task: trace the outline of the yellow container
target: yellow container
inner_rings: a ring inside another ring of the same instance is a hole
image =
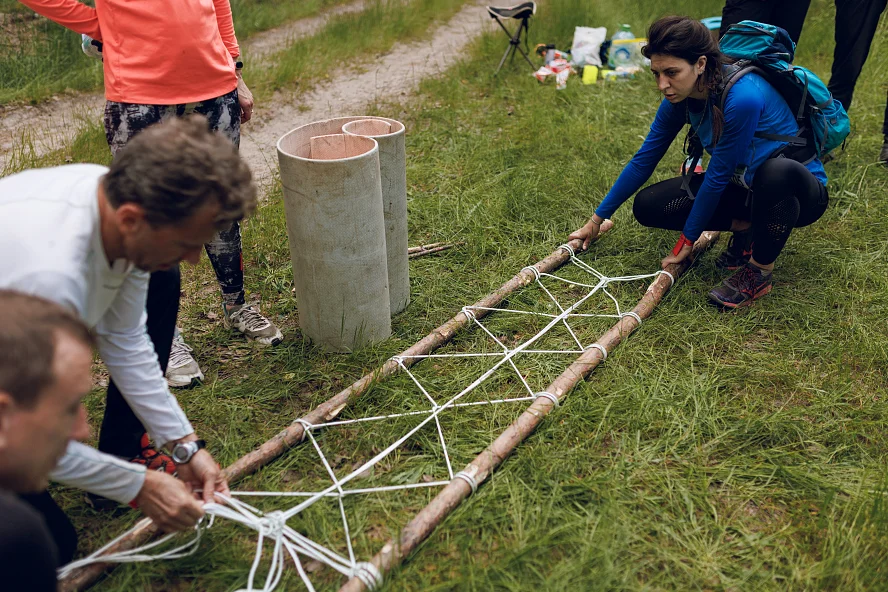
[[[591,65],[586,65],[583,70],[582,80],[583,84],[587,85],[596,83],[598,78],[599,70],[597,66]]]

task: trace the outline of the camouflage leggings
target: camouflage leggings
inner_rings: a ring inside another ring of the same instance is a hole
[[[238,147],[240,139],[240,111],[237,90],[216,98],[194,103],[167,105],[134,104],[106,101],[104,112],[104,124],[107,140],[113,156],[123,148],[134,136],[149,126],[168,118],[184,116],[193,113],[199,113],[207,118],[210,129],[226,136]],[[211,243],[206,244],[205,248],[221,288],[223,303],[227,305],[244,304],[244,283],[242,245],[239,224],[235,223],[229,230],[218,232]]]

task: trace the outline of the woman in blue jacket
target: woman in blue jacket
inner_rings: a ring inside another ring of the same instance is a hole
[[[669,16],[652,23],[643,53],[651,60],[651,70],[664,97],[642,147],[629,162],[588,223],[569,236],[584,240],[584,248],[599,234],[600,224],[647,181],[677,135],[688,121],[711,158],[706,172],[690,178],[690,193],[683,188],[681,177],[654,184],[637,193],[632,207],[636,219],[644,226],[683,231],[671,254],[663,259],[663,267],[689,257],[693,243],[704,230],[733,231],[733,237],[715,265],[735,272],[709,293],[710,300],[729,309],[746,305],[771,291],[773,265],[793,229],[811,224],[822,216],[828,204],[825,171],[817,158],[805,165],[782,154],[787,144],[753,136],[757,132],[784,135],[796,135],[799,126],[784,99],[768,82],[754,72],[745,75],[729,88],[722,113],[715,92],[722,79],[723,57],[705,25],[687,17]]]

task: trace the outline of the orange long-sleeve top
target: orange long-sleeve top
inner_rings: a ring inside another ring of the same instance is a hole
[[[231,92],[237,85],[233,58],[239,55],[229,0],[96,0],[96,9],[75,0],[19,0],[34,11],[77,33],[85,34],[103,42],[105,95],[108,100],[126,103],[168,105],[202,101]]]

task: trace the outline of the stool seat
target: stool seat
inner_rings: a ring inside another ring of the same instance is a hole
[[[536,6],[535,2],[526,2],[510,7],[500,7],[488,6],[487,10],[492,18],[502,18],[523,19],[528,18],[535,14]]]

